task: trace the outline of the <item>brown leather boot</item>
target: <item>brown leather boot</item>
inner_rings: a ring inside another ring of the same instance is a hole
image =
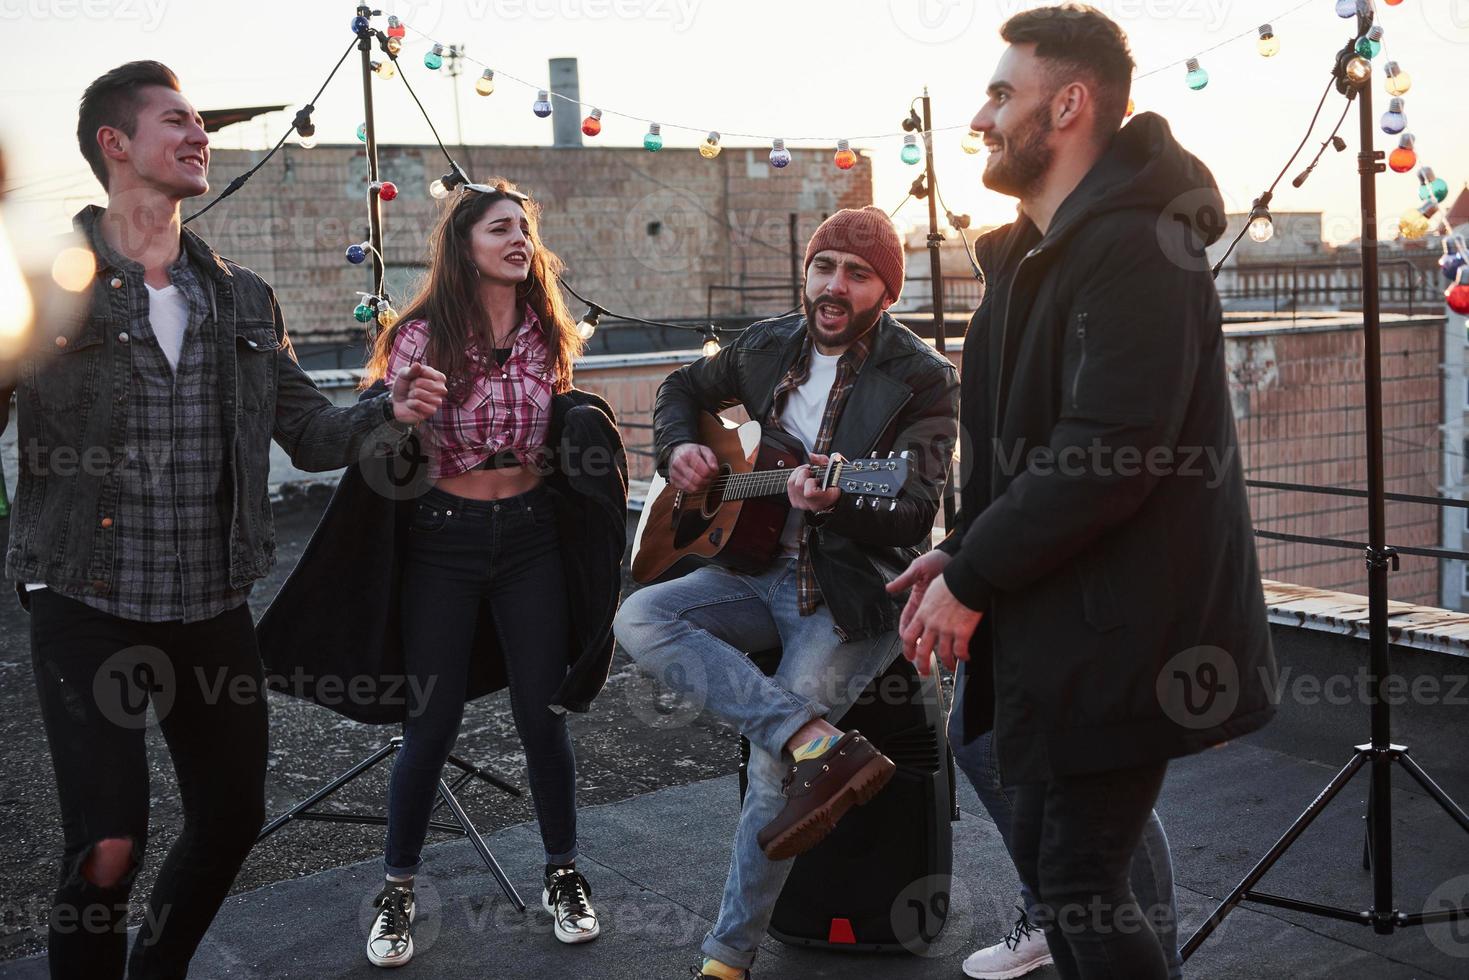
[[[818,844],[853,805],[865,804],[885,786],[896,770],[895,764],[854,730],[843,735],[838,742],[821,755],[793,764],[782,784],[782,793],[788,798],[785,807],[757,836],[757,841],[768,858],[778,860],[795,857]]]

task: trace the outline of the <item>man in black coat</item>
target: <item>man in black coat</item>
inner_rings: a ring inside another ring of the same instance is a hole
[[[1225,370],[1220,308],[1203,250],[1222,230],[1222,201],[1209,170],[1176,143],[1162,118],[1144,113],[1123,127],[1133,63],[1120,27],[1090,7],[1070,6],[1026,11],[1004,24],[1005,51],[974,123],[990,149],[984,183],[1020,199],[1020,218],[992,236],[989,295],[965,338],[961,396],[963,519],[939,550],[919,558],[891,588],[913,587],[901,627],[906,653],[922,666],[933,649],[950,666],[965,659],[963,732],[971,739],[992,726],[1003,781],[1016,787],[1012,849],[1059,970],[1066,977],[1162,978],[1167,970],[1155,935],[1141,923],[1127,871],[1169,761],[1255,730],[1271,719],[1275,672]]]

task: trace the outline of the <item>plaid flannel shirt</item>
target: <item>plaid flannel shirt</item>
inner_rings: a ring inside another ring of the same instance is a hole
[[[540,466],[549,429],[551,404],[555,386],[550,347],[535,313],[528,306],[504,366],[500,365],[472,339],[465,351],[470,362],[478,365],[460,402],[446,404],[420,427],[429,459],[430,475],[434,480],[467,472],[492,455],[509,449],[528,467]],[[429,339],[429,325],[424,319],[403,323],[395,337],[388,362],[388,381],[403,367],[425,359]]]
[[[869,329],[852,343],[840,358],[819,427],[817,438],[812,453],[827,454],[842,409],[870,352],[874,329]],[[811,615],[823,601],[809,552],[810,525],[803,522],[800,537],[797,570],[797,588],[798,608],[801,615]],[[810,379],[812,342],[808,333],[797,359],[774,389],[771,423],[784,430],[780,417],[788,393],[806,383]]]

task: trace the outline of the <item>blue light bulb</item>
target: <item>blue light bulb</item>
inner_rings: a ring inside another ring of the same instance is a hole
[[[771,166],[779,169],[783,169],[791,163],[792,157],[790,153],[785,147],[783,139],[774,139],[769,159]]]
[[[364,244],[352,244],[345,250],[345,256],[349,263],[354,264],[360,264],[364,262],[368,254],[367,249]]]
[[[1358,0],[1336,0],[1335,9],[1338,16],[1344,19],[1355,17],[1358,11]]]
[[[359,15],[354,17],[351,23],[351,31],[355,34],[360,34],[369,27],[371,21],[365,16]]]
[[[539,90],[537,98],[532,107],[534,113],[537,117],[544,118],[549,117],[552,113],[552,108],[549,98],[549,93],[545,90]]]
[[[1406,128],[1407,122],[1403,109],[1403,99],[1394,97],[1390,100],[1389,109],[1381,116],[1380,125],[1383,132],[1394,135],[1400,133]]]

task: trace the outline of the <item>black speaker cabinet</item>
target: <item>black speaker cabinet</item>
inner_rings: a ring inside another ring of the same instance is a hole
[[[836,725],[843,730],[858,729],[898,766],[888,786],[866,805],[851,809],[821,844],[798,857],[775,909],[768,933],[787,944],[847,951],[924,953],[940,936],[948,917],[952,859],[953,770],[935,676],[923,679],[901,655],[866,690]],[[740,799],[747,788],[748,742],[741,738]],[[778,650],[751,658],[770,673],[779,662]]]

